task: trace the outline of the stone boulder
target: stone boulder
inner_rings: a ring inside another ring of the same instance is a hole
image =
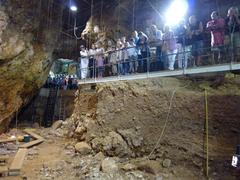
[[[131,128],[131,129],[118,130],[117,132],[121,135],[130,147],[133,148],[140,147],[142,145],[143,141],[143,137],[141,135],[140,131],[139,131],[135,129]]]
[[[113,174],[118,172],[118,167],[115,159],[113,158],[107,157],[109,158],[106,158],[102,161],[101,166],[101,170],[105,173]]]
[[[63,122],[62,120],[57,120],[59,121],[55,121],[52,126],[52,130],[53,128],[54,130],[58,129],[62,126]]]
[[[112,156],[116,156],[123,157],[129,154],[131,154],[131,150],[129,148],[127,144],[124,140],[121,135],[117,133],[112,131],[113,132],[110,132],[108,136],[104,138],[103,147],[104,151],[106,151],[108,155]]]
[[[90,153],[91,153],[92,149],[91,148],[87,143],[83,142],[80,142],[76,144],[75,147],[75,151],[81,154],[82,155],[86,155]]]

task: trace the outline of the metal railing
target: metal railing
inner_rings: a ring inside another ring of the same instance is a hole
[[[115,63],[109,62],[110,57],[111,53],[115,53],[118,51],[122,51],[127,49],[115,50],[117,51],[109,52],[103,56],[105,62],[103,66],[97,66],[96,59],[92,59],[93,61],[92,66],[82,68],[78,68],[78,74],[86,75],[83,77],[78,77],[83,81],[105,78],[110,77],[120,77],[128,75],[135,75],[143,73],[160,72],[172,71],[182,69],[194,68],[210,66],[214,66],[223,64],[227,64],[237,62],[240,60],[240,47],[234,48],[231,46],[222,46],[217,49],[212,47],[205,47],[193,52],[190,46],[183,47],[178,49],[178,51],[164,51],[157,55],[156,56],[157,47],[150,47],[148,52],[146,52],[145,56],[140,55],[132,57],[128,59],[116,61]],[[194,56],[194,53],[199,53],[198,56]],[[173,64],[173,68],[168,65],[171,63]],[[135,48],[134,46],[129,48]],[[199,58],[199,60],[196,59]]]

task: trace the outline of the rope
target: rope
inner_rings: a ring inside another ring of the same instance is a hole
[[[101,0],[101,10],[100,23],[100,27],[102,30],[103,26],[103,0]]]
[[[163,16],[161,14],[155,7],[150,0],[147,0],[147,1],[153,10],[162,18]]]
[[[119,38],[120,26],[120,8],[121,0],[118,0],[118,10],[117,23],[117,38]]]
[[[77,28],[78,29],[76,20],[76,16],[74,19],[74,35],[77,40],[81,39],[81,37],[78,37],[76,33]]]
[[[50,24],[49,20],[50,16],[49,17],[50,11],[50,0],[48,0],[48,9],[47,14],[48,12],[47,19],[47,29],[49,29],[49,24]]]
[[[90,35],[90,39],[89,39],[87,47],[90,48],[90,44],[92,43],[92,39],[93,35],[92,37],[93,33],[93,12],[94,4],[94,0],[91,0],[91,25],[90,29],[91,27]]]
[[[167,126],[169,120],[170,114],[172,108],[172,104],[174,96],[179,89],[187,87],[190,83],[189,82],[186,86],[180,87],[173,90],[170,100],[170,102],[167,115],[166,120],[165,120],[163,128],[159,137],[157,141],[157,142],[154,147],[150,153],[147,157],[147,159],[150,159],[151,155],[153,154],[155,150],[159,145],[161,141]]]
[[[174,89],[172,93],[171,99],[170,100],[170,104],[169,106],[167,115],[163,128],[159,138],[158,139],[158,140],[153,149],[148,156],[147,159],[150,159],[151,156],[160,143],[161,140],[165,131],[169,118],[171,109],[172,108],[172,104],[173,98],[177,90],[178,89]]]
[[[209,165],[209,148],[208,143],[209,145],[208,140],[208,96],[206,88],[205,90],[205,94],[204,92],[205,96],[205,133],[206,137],[205,142],[206,140],[205,144],[206,142],[206,177],[210,176],[209,175],[209,167],[208,169]]]
[[[132,14],[133,16],[132,19],[133,17],[132,22],[132,29],[134,32],[135,28],[135,0],[133,0],[133,11]]]

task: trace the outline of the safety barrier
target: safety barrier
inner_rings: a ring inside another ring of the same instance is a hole
[[[154,47],[151,47],[151,55],[144,58],[140,57],[136,57],[132,58],[127,61],[120,61],[113,63],[108,62],[101,66],[96,66],[95,61],[92,66],[85,68],[78,68],[78,75],[85,73],[86,77],[79,80],[78,84],[84,84],[105,82],[126,80],[130,80],[150,78],[158,77],[175,76],[191,74],[207,73],[216,72],[238,70],[240,69],[240,64],[239,60],[240,48],[232,48],[229,46],[224,46],[219,49],[219,51],[210,47],[198,49],[198,52],[200,52],[200,61],[198,65],[196,58],[194,58],[192,50],[185,50],[188,48],[182,48],[182,51],[175,52],[171,53],[167,53],[163,52],[158,56],[153,52],[158,48]],[[174,69],[169,68],[169,63],[174,63]],[[218,54],[220,52],[220,57],[218,60]],[[107,55],[106,58],[110,58]],[[116,53],[117,51],[112,52]]]

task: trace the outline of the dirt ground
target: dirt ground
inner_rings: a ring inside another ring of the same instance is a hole
[[[176,79],[174,78],[159,78],[148,80],[133,81],[127,82],[105,83],[98,85],[95,90],[82,87],[75,105],[75,110],[72,117],[75,124],[75,138],[79,140],[88,142],[96,152],[104,152],[105,155],[112,156],[127,157],[131,159],[145,157],[162,163],[166,158],[172,161],[170,169],[161,168],[161,170],[169,174],[174,170],[174,177],[180,178],[186,175],[183,179],[205,179],[205,161],[206,157],[205,148],[206,143],[205,138],[205,109],[204,90],[206,89],[208,93],[209,129],[209,174],[212,179],[240,179],[235,169],[231,167],[231,159],[239,142],[240,135],[238,131],[240,115],[239,107],[240,101],[240,87],[239,76],[229,74],[224,77],[208,77]],[[168,112],[171,101],[170,113],[168,118]]]
[[[205,175],[206,166],[205,111],[204,90],[206,89],[208,93],[209,129],[209,179],[218,180],[236,180],[240,179],[238,170],[231,167],[231,159],[236,147],[240,142],[239,120],[240,116],[239,106],[240,102],[240,85],[239,76],[230,74],[220,78],[203,78],[185,79],[165,78],[137,81],[100,84],[96,87],[81,87],[74,102],[75,106],[72,116],[65,121],[58,128],[38,129],[37,132],[47,140],[38,146],[30,150],[23,167],[21,176],[4,178],[8,180],[17,179],[55,179],[78,179],[129,180],[141,179],[160,180],[201,180],[207,179]]]

